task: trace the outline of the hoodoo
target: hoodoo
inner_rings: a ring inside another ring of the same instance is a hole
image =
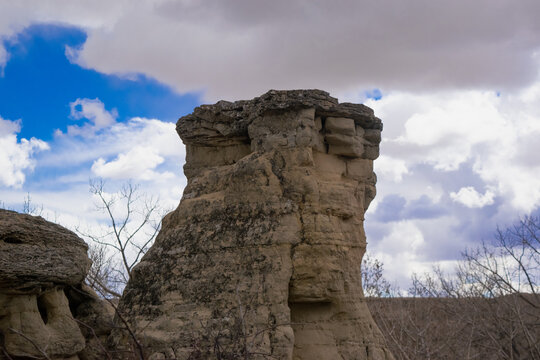
[[[372,161],[378,156],[382,124],[370,108],[359,104],[341,103],[321,90],[271,91],[249,101],[221,102],[201,106],[177,122],[177,130],[186,146],[186,162],[184,169],[188,182],[178,208],[164,218],[162,229],[153,246],[135,269],[118,309],[152,359],[216,359],[294,359],[298,360],[337,359],[392,359],[363,299],[360,266],[367,245],[363,226],[364,214],[375,195],[375,178]],[[113,337],[119,346],[130,337],[119,332]]]
[[[106,340],[112,328],[113,309],[83,282],[92,263],[87,255],[88,246],[76,234],[61,226],[50,222],[40,217],[0,209],[0,359],[96,360],[106,358],[102,343]]]

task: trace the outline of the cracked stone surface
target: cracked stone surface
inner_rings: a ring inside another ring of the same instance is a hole
[[[106,339],[111,330],[113,313],[94,292],[82,283],[92,263],[87,255],[87,246],[82,239],[67,229],[38,217],[0,209],[0,359],[22,359],[39,358],[80,360],[103,359],[103,354],[88,346],[88,342],[93,343],[98,336]],[[88,328],[78,326],[84,322],[96,329],[88,335]]]
[[[186,145],[187,154],[184,171],[189,181],[178,208],[164,218],[162,229],[153,246],[135,269],[118,307],[148,350],[149,359],[215,358],[216,352],[221,352],[222,358],[240,358],[249,352],[251,360],[268,358],[304,360],[333,359],[393,359],[365,304],[361,288],[360,264],[367,244],[363,228],[364,213],[375,195],[376,176],[373,172],[373,161],[378,155],[382,123],[367,106],[341,103],[321,90],[296,90],[292,91],[271,91],[253,100],[232,102],[221,101],[213,105],[202,105],[177,122],[177,131]],[[126,342],[125,334],[118,332],[112,336],[118,347]]]

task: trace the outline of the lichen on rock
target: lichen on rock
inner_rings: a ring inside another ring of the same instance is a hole
[[[186,162],[184,169],[188,182],[178,208],[163,219],[162,229],[154,244],[134,270],[118,308],[153,359],[215,358],[217,351],[224,358],[268,358],[304,360],[331,359],[392,359],[363,299],[361,287],[360,264],[367,244],[363,228],[364,213],[375,195],[376,176],[373,172],[373,161],[378,155],[382,123],[367,106],[341,102],[320,90],[272,91],[252,100],[232,102],[221,101],[213,105],[203,105],[178,121],[177,130],[186,146]],[[112,337],[119,348],[126,340],[125,334],[118,332]]]
[[[0,209],[0,359],[23,359],[36,358],[86,360],[103,358],[103,351],[92,346],[99,336],[105,341],[112,328],[113,313],[110,308],[89,288],[83,282],[90,267],[91,262],[87,255],[87,244],[72,232],[43,218]]]

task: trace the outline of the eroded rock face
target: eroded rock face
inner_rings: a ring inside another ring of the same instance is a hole
[[[267,358],[304,360],[331,359],[392,359],[364,302],[361,287],[360,266],[366,243],[363,227],[364,213],[375,194],[375,175],[371,164],[377,156],[382,124],[366,106],[340,103],[325,92],[316,90],[272,91],[250,101],[226,102],[202,106],[178,121],[177,130],[187,149],[185,173],[189,180],[179,207],[164,218],[162,229],[153,246],[134,271],[120,304],[120,309],[149,352],[150,359],[198,359],[215,358],[218,351],[223,358],[243,358],[247,352],[251,360]],[[117,345],[123,344],[120,334],[116,334]]]
[[[83,281],[90,266],[90,261],[87,255],[87,246],[83,240],[70,231],[56,224],[47,221],[42,218],[0,209],[0,288],[7,289],[12,293],[20,292],[26,293],[55,284],[76,285]]]
[[[79,359],[78,354],[88,353],[85,337],[79,326],[83,323],[77,320],[77,310],[92,307],[94,316],[99,316],[101,325],[109,321],[109,334],[111,329],[112,314],[105,315],[105,306],[92,290],[85,287],[83,281],[91,264],[87,254],[87,245],[71,231],[41,218],[0,209],[0,359],[37,358],[64,359]]]

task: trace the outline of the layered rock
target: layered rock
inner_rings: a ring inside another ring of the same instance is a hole
[[[229,358],[314,360],[321,359],[392,359],[364,301],[361,286],[360,266],[366,243],[363,227],[364,213],[375,195],[373,160],[377,157],[382,125],[370,109],[362,105],[341,103],[320,90],[272,91],[250,101],[224,102],[201,106],[177,122],[177,131],[186,145],[186,163],[183,170],[189,180],[179,207],[164,218],[161,231],[153,246],[134,270],[120,304],[120,310],[148,352],[150,359],[182,359]],[[117,333],[114,339],[119,346],[127,340]]]
[[[92,352],[87,349],[87,339],[95,338],[93,328],[91,337],[84,324],[82,331],[80,327],[91,312],[93,319],[98,318],[101,325],[112,320],[112,315],[93,291],[84,286],[83,282],[91,263],[87,255],[87,245],[71,231],[41,218],[0,209],[0,358],[27,358],[74,359],[93,357]],[[108,334],[113,324],[109,324]]]

